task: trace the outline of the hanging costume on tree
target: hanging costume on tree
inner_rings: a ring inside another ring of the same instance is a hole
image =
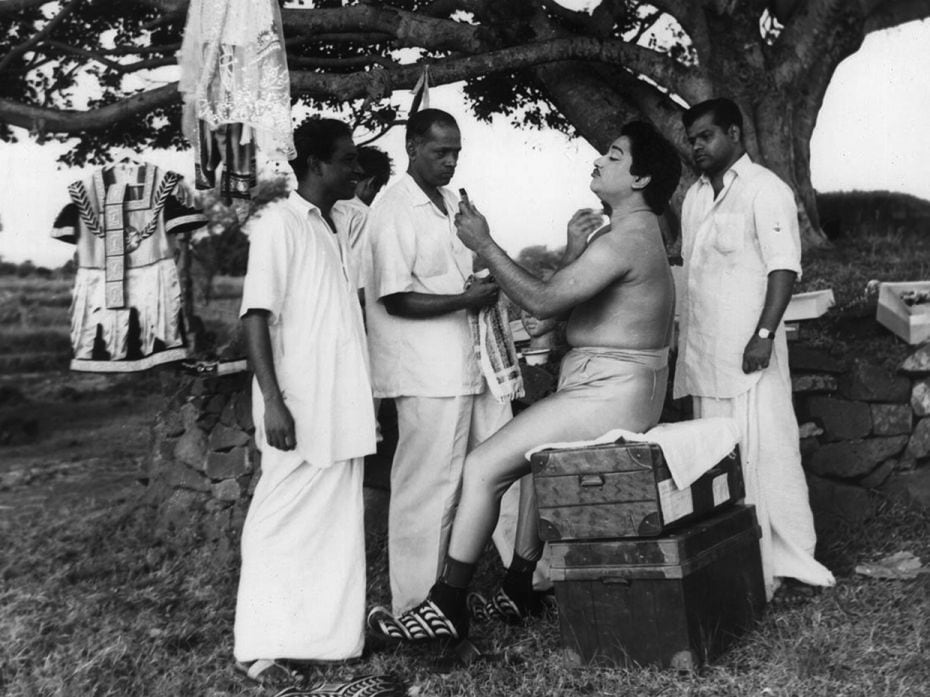
[[[195,150],[196,183],[197,189],[213,189],[216,185],[216,171],[221,161],[223,166],[219,192],[224,201],[250,199],[250,190],[256,183],[256,149],[272,162],[285,163],[294,157],[290,103],[290,85],[278,6],[275,0],[191,0],[181,49],[178,55],[181,72],[179,87],[184,99],[183,133]]]
[[[175,244],[169,234],[191,231],[205,225],[204,215],[182,203],[181,176],[149,164],[132,164],[103,168],[86,180],[75,182],[68,187],[72,202],[62,210],[55,222],[52,237],[76,244],[78,263],[71,312],[72,369],[96,372],[130,372],[186,357],[180,284],[175,263]]]

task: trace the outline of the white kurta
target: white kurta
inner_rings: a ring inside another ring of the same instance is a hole
[[[800,241],[796,209],[790,188],[772,173],[743,156],[724,176],[724,187],[715,198],[710,181],[704,176],[690,188],[683,205],[682,222],[685,283],[674,397],[694,395],[696,417],[726,416],[735,420],[741,426],[741,449],[747,501],[756,505],[762,536],[763,565],[768,597],[772,595],[778,577],[793,577],[814,585],[833,585],[833,575],[814,559],[815,535],[799,450],[798,429],[792,403],[786,339],[783,325],[777,329],[769,368],[748,374],[742,372],[742,353],[755,330],[764,305],[768,273],[783,269],[800,274]]]
[[[249,224],[250,245],[248,273],[244,284],[242,314],[251,309],[267,310],[275,371],[286,404],[295,420],[297,447],[293,452],[280,451],[267,444],[264,433],[264,401],[257,383],[253,384],[253,412],[257,443],[262,452],[262,471],[242,533],[242,564],[235,622],[235,657],[241,661],[281,658],[335,660],[359,656],[364,642],[365,574],[362,490],[363,456],[375,451],[374,422],[360,309],[342,262],[346,252],[316,208],[294,192],[288,200],[273,203]]]

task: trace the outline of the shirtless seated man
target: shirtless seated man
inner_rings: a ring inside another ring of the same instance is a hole
[[[665,398],[668,372],[668,346],[672,329],[675,292],[658,219],[679,182],[681,164],[674,147],[647,123],[633,122],[624,126],[606,154],[595,161],[590,188],[611,211],[610,223],[602,227],[601,211],[579,210],[568,224],[567,246],[561,269],[544,282],[514,263],[491,237],[486,220],[468,200],[463,200],[455,222],[460,240],[484,259],[502,290],[524,309],[541,318],[568,314],[567,338],[572,350],[563,358],[557,392],[525,410],[470,453],[465,461],[462,493],[454,521],[448,552],[440,576],[424,602],[396,618],[377,607],[368,615],[370,628],[387,636],[405,640],[466,637],[468,629],[467,589],[477,562],[496,523],[501,496],[514,481],[530,472],[524,453],[541,443],[592,439],[618,427],[640,433],[657,424]],[[532,573],[541,554],[533,485],[521,487],[521,504],[514,558],[499,589],[484,609],[489,614],[518,620],[540,609],[532,589]]]

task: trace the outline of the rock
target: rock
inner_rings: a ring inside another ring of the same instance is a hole
[[[801,375],[792,375],[791,379],[792,385],[792,392],[797,393],[820,392],[835,392],[838,388],[837,378],[831,375],[809,374],[803,374]]]
[[[241,487],[235,479],[227,479],[213,485],[212,490],[213,497],[221,501],[227,501],[231,502],[236,501],[241,497],[242,493]]]
[[[907,455],[913,458],[918,459],[930,455],[930,418],[924,418],[919,421],[910,437],[907,449]]]
[[[181,412],[176,410],[166,410],[159,413],[156,424],[156,428],[160,428],[162,434],[170,438],[174,438],[183,434],[186,429],[186,425]]]
[[[227,401],[220,415],[219,422],[224,425],[229,427],[233,427],[237,426],[235,409],[236,403],[236,397],[234,396]]]
[[[187,430],[178,440],[175,446],[173,454],[173,458],[200,471],[204,470],[207,444],[205,434],[196,426]]]
[[[226,403],[227,399],[226,395],[216,394],[208,399],[203,409],[204,413],[209,414],[213,414],[219,416]]]
[[[893,435],[910,434],[913,426],[913,414],[911,409],[908,405],[894,404],[884,404],[874,403],[870,405],[872,424],[872,433],[876,435],[887,436]]]
[[[173,462],[167,465],[166,479],[168,486],[174,489],[184,489],[194,491],[206,492],[210,490],[210,482],[200,473],[193,470],[187,466],[177,462]]]
[[[815,474],[834,476],[844,478],[856,478],[870,473],[878,464],[900,452],[908,442],[907,436],[895,436],[845,441],[824,445],[811,456],[810,468]]]
[[[814,396],[807,401],[807,411],[810,417],[818,421],[824,429],[824,440],[831,441],[850,440],[867,436],[872,430],[871,410],[868,403],[845,400],[822,396]]]
[[[914,383],[911,393],[910,401],[910,405],[914,412],[918,416],[925,416],[930,415],[930,379],[925,379]]]
[[[811,422],[807,422],[799,425],[799,436],[801,440],[818,436],[824,433],[823,429],[819,427],[816,423]]]
[[[841,362],[827,353],[802,344],[789,342],[789,365],[791,372],[813,372],[842,373],[847,367]]]
[[[818,529],[828,528],[848,534],[849,525],[860,525],[874,514],[875,501],[868,491],[860,486],[833,481],[819,477],[808,477],[808,484],[811,506]]]
[[[891,458],[881,464],[866,476],[859,480],[859,485],[867,489],[876,489],[882,485],[895,470],[899,461],[895,458]]]
[[[905,472],[898,472],[882,486],[881,491],[890,498],[897,499],[926,510],[930,510],[930,467],[924,467]]]
[[[194,404],[190,402],[185,402],[180,409],[180,415],[185,430],[195,428],[200,414],[198,410]]]
[[[228,452],[212,452],[207,456],[206,473],[209,478],[216,480],[236,478],[249,472],[251,468],[247,455],[247,447],[237,447]]]
[[[209,449],[215,451],[224,451],[236,447],[246,445],[249,441],[249,435],[238,428],[229,427],[219,422],[214,428],[209,437]]]
[[[920,375],[930,373],[930,341],[918,347],[916,351],[906,358],[902,363],[899,369],[902,372],[913,375]]]
[[[878,366],[857,358],[853,362],[849,372],[842,376],[839,382],[840,393],[848,399],[876,402],[906,403],[910,397],[910,381],[902,376],[897,376]]]
[[[213,541],[221,539],[229,534],[230,528],[231,512],[227,503],[220,510],[210,511],[208,508],[209,515],[205,516],[202,525],[203,532],[205,539]],[[221,502],[215,501],[208,501],[207,505]]]
[[[198,425],[207,433],[211,432],[219,421],[219,413],[212,413],[204,412],[198,420]]]
[[[39,425],[38,420],[30,417],[23,417],[16,415],[13,415],[0,419],[0,445],[9,446],[30,444],[37,440],[39,431]]]

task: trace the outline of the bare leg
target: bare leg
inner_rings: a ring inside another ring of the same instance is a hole
[[[536,403],[518,415],[493,436],[481,444],[467,456],[464,468],[462,491],[452,530],[448,552],[449,556],[464,563],[476,563],[485,547],[498,518],[500,499],[512,482],[531,472],[524,453],[543,442],[597,437],[603,433],[600,424],[586,425],[582,414],[568,414],[558,394]],[[526,552],[539,545],[536,530],[535,510],[527,510],[524,505],[535,505],[533,486],[527,486],[529,499],[521,497],[521,514],[518,529],[517,550]]]

